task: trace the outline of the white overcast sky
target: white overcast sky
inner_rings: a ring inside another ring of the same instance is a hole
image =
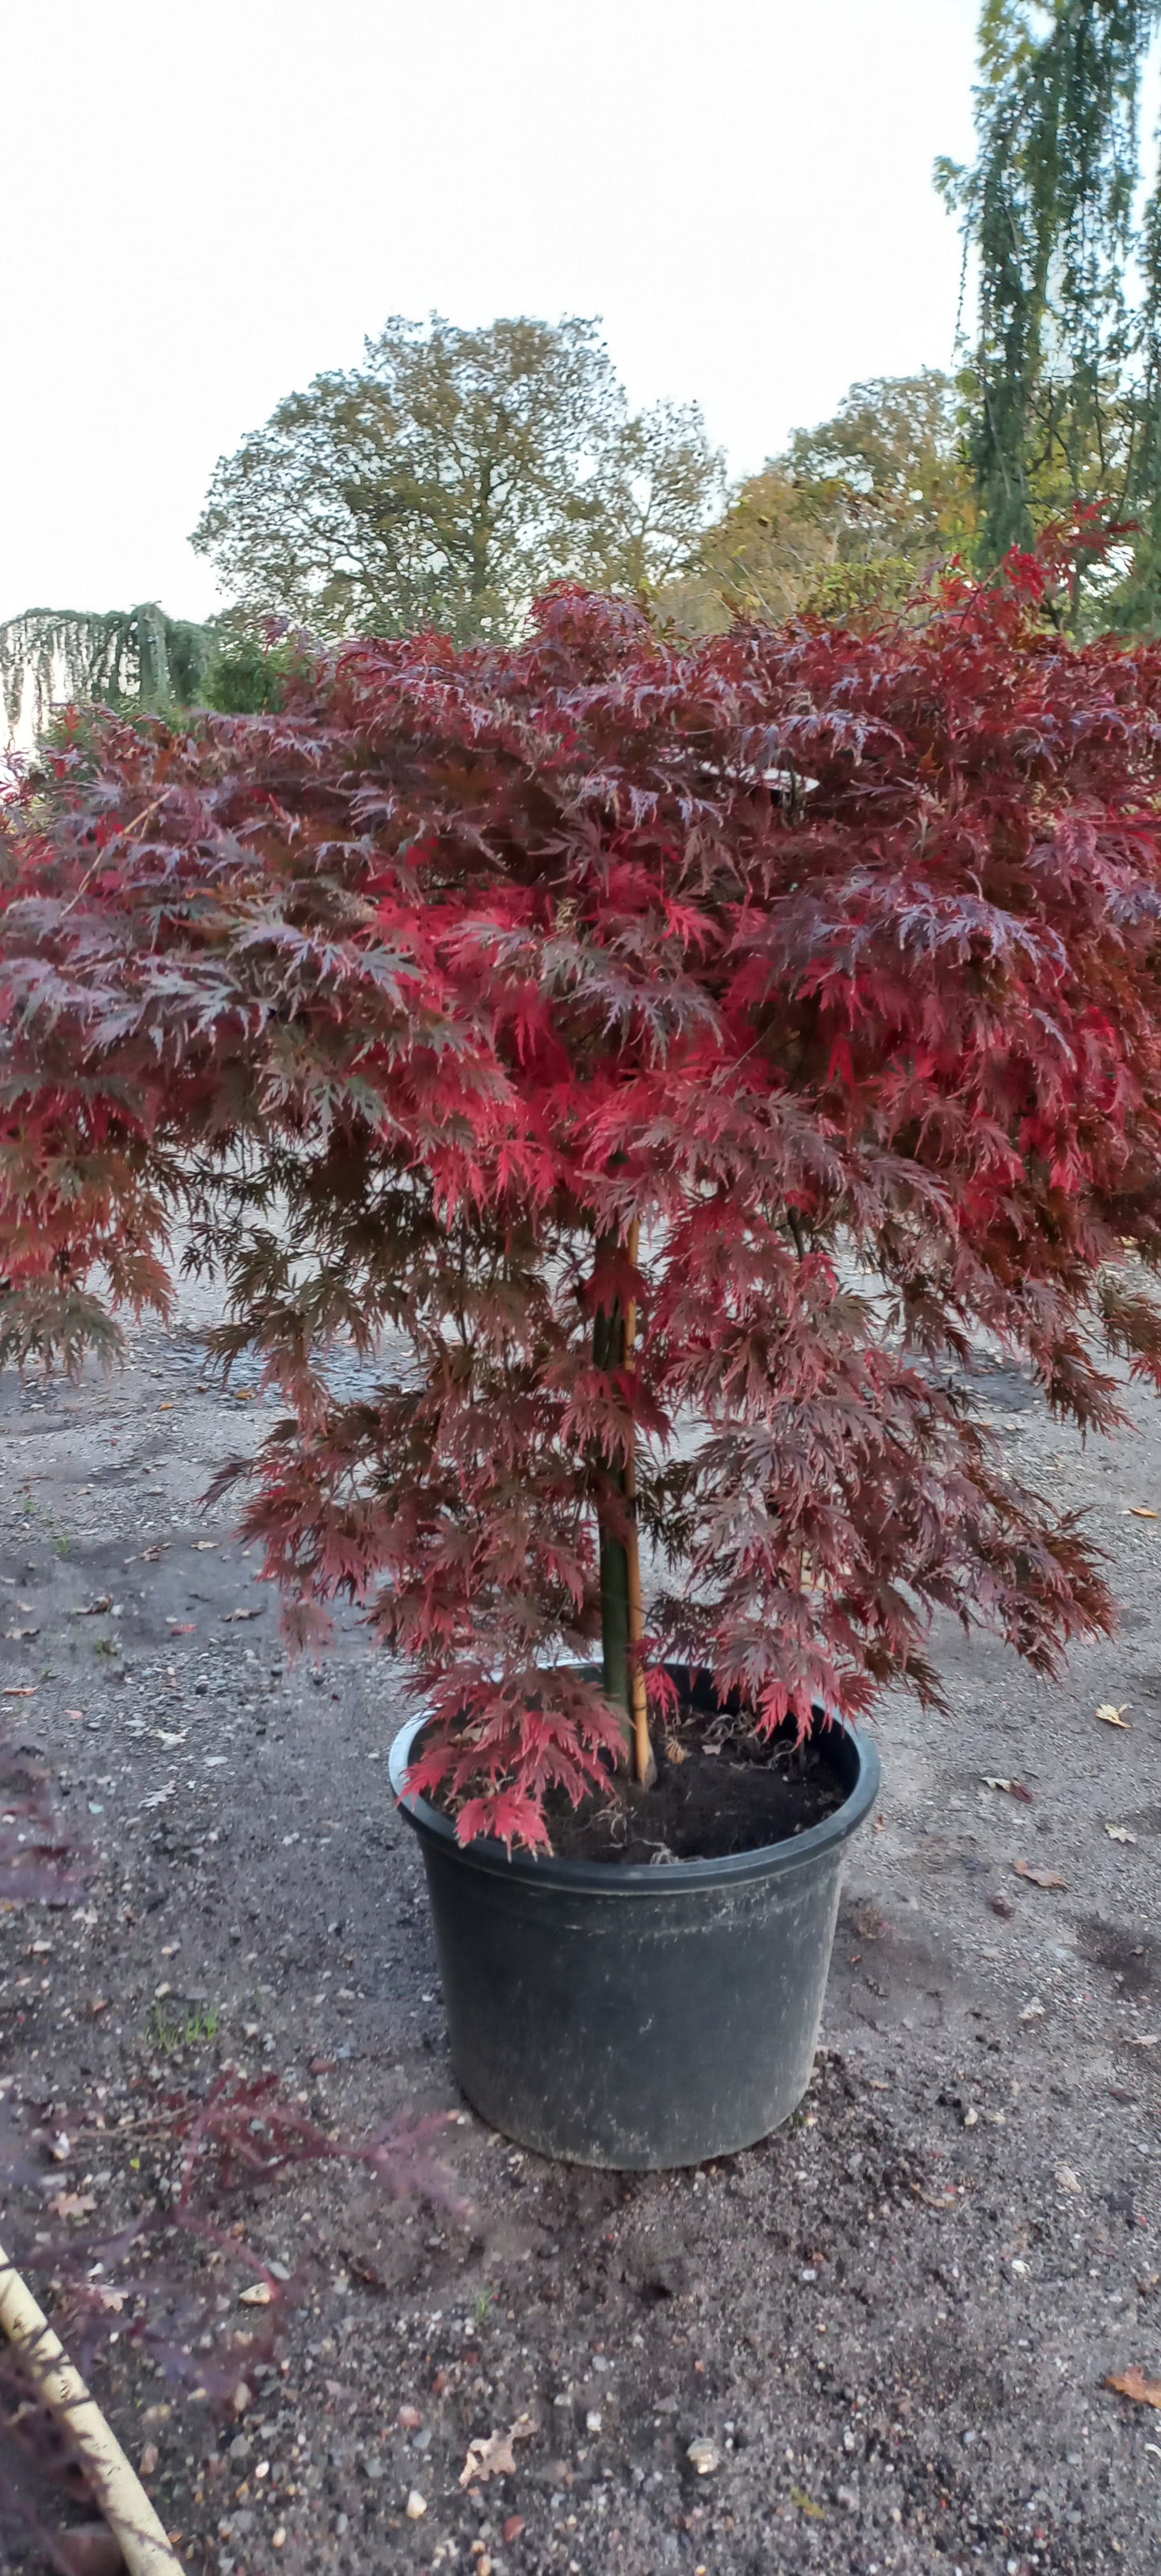
[[[933,156],[968,154],[977,0],[484,0],[51,0],[8,0],[4,12],[0,214],[9,263],[0,423],[0,619],[31,605],[107,608],[156,597],[174,614],[203,615],[216,603],[212,580],[186,542],[216,459],[318,370],[357,361],[363,338],[393,312],[480,324],[499,314],[597,314],[632,399],[697,398],[735,473],[756,468],[793,427],[827,416],[852,380],[950,361],[960,275],[958,241],[930,185]]]

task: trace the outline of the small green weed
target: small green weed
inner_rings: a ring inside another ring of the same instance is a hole
[[[474,2315],[477,2326],[483,2326],[487,2319],[489,2310],[495,2303],[497,2295],[495,2289],[485,2288],[478,2296],[475,2303]]]
[[[171,2055],[181,2050],[210,2044],[217,2035],[221,2019],[221,2007],[198,2004],[169,2011],[164,2000],[151,2005],[146,2022],[146,2037],[152,2047],[160,2053]]]

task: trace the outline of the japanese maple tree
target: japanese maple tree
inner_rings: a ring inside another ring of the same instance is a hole
[[[824,1709],[857,1721],[893,1682],[939,1701],[926,1635],[935,1610],[986,1623],[1047,1674],[1070,1637],[1110,1626],[1108,1589],[1073,1519],[1018,1482],[970,1405],[971,1356],[982,1340],[1033,1370],[1054,1410],[1103,1429],[1120,1419],[1114,1355],[1161,1382],[1161,1316],[1126,1256],[1154,1266],[1161,1251],[1161,647],[1063,641],[1037,619],[1035,565],[996,593],[953,581],[925,615],[855,633],[809,623],[673,646],[630,606],[569,591],[549,596],[520,649],[361,641],[317,659],[275,714],[87,725],[5,812],[0,838],[0,1334],[9,1359],[108,1349],[115,1308],[165,1307],[175,1262],[217,1265],[227,1298],[216,1349],[280,1389],[286,1411],[246,1469],[245,1520],[308,1643],[344,1595],[409,1662],[432,1713],[415,1779],[453,1798],[462,1831],[542,1844],[548,1787],[583,1796],[627,1745],[640,1773],[650,1759],[644,1697],[665,1698],[667,1661],[707,1668],[765,1730]],[[355,1384],[332,1364],[343,1343],[368,1364]],[[654,1558],[647,1605],[638,1578],[638,1533]],[[604,1683],[584,1676],[599,1638]]]

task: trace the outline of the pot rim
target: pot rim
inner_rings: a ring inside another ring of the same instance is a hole
[[[510,1853],[505,1843],[483,1836],[466,1845],[459,1843],[454,1823],[420,1794],[407,1789],[407,1773],[414,1745],[428,1718],[422,1709],[396,1734],[389,1757],[390,1780],[400,1809],[413,1828],[432,1839],[465,1866],[532,1886],[611,1896],[691,1896],[709,1888],[793,1872],[849,1839],[871,1812],[880,1791],[881,1767],[876,1745],[842,1718],[830,1720],[856,1754],[858,1768],[851,1788],[838,1809],[797,1836],[742,1852],[709,1858],[672,1860],[662,1865],[568,1858],[522,1850]]]

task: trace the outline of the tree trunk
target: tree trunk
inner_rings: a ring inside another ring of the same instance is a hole
[[[607,1518],[607,1504],[598,1506],[603,1673],[605,1694],[630,1718],[631,1708],[629,1657],[629,1580],[627,1547]],[[624,1349],[623,1319],[618,1303],[609,1311],[599,1308],[594,1319],[593,1353],[596,1367],[610,1372],[623,1365]],[[624,1494],[624,1471],[617,1463],[604,1459],[604,1473],[615,1494]]]
[[[616,1527],[600,1512],[600,1577],[603,1677],[606,1696],[625,1712],[628,1746],[635,1778],[647,1785],[657,1774],[649,1737],[645,1681],[642,1656],[644,1629],[643,1598],[636,1521],[636,1477],[632,1459],[628,1468],[606,1459],[605,1474],[620,1502]],[[594,1359],[598,1367],[611,1371],[633,1368],[637,1310],[632,1304],[626,1317],[617,1301],[610,1311],[598,1309],[594,1324]],[[635,1266],[638,1246],[637,1220],[632,1221],[626,1248],[630,1262]],[[614,1248],[617,1238],[603,1238],[597,1251]]]

